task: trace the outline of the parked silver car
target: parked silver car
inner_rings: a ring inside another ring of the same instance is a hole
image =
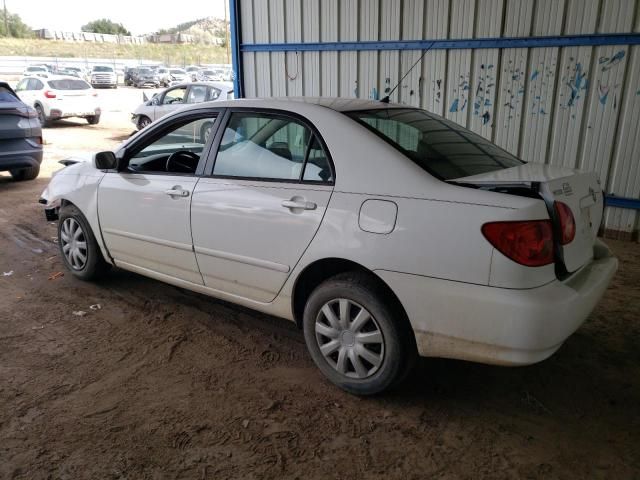
[[[140,131],[152,122],[168,113],[172,112],[185,105],[213,101],[226,100],[233,99],[233,85],[227,82],[195,82],[193,83],[185,83],[171,87],[156,94],[150,100],[143,94],[144,102],[133,112],[131,120]]]

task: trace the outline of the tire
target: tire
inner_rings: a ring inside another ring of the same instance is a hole
[[[333,277],[325,281],[312,292],[304,309],[303,326],[306,345],[314,362],[326,377],[339,388],[356,395],[371,395],[379,393],[397,384],[404,379],[411,368],[417,355],[414,336],[404,313],[394,306],[395,302],[373,276],[358,272],[351,272]],[[343,329],[340,319],[343,302],[349,303],[349,316],[343,315],[350,327]],[[327,308],[334,312],[333,323],[325,313]],[[332,328],[336,321],[340,324],[339,328]],[[321,344],[326,354],[321,351]]]
[[[63,262],[68,270],[77,278],[87,281],[99,279],[109,271],[111,267],[104,259],[88,222],[78,208],[73,205],[67,205],[60,210],[58,228],[58,242]],[[74,256],[73,250],[79,250],[80,256]],[[81,232],[78,236],[75,228],[80,228]]]
[[[33,180],[39,175],[40,167],[38,164],[38,166],[19,169],[10,170],[10,174],[15,181],[20,181]]]
[[[35,109],[37,113],[42,128],[49,127],[51,123],[49,119],[47,118],[41,105],[35,105]]]
[[[85,117],[89,125],[96,125],[99,123],[100,119],[100,115],[95,115],[91,116]]]
[[[140,115],[138,118],[137,124],[138,130],[142,130],[152,122],[150,118],[144,115]]]

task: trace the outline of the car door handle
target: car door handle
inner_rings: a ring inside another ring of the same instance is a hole
[[[190,192],[179,187],[175,187],[173,188],[165,191],[164,193],[172,197],[188,197]]]
[[[302,200],[296,200],[293,199],[289,200],[284,200],[281,205],[286,208],[293,210],[295,209],[306,210],[314,210],[317,208],[317,204],[313,202],[310,202]]]

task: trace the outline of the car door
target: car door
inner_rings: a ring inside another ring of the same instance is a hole
[[[21,80],[16,87],[16,92],[21,100],[26,104],[33,107],[36,99],[36,92],[35,87],[38,82],[36,79],[30,78],[26,78]]]
[[[202,125],[215,121],[217,113],[209,110],[196,114],[181,115],[169,122],[163,122],[143,135],[133,144],[118,154],[127,166],[124,171],[108,171],[100,184],[98,194],[98,209],[101,228],[106,246],[118,265],[131,269],[157,273],[196,284],[203,284],[192,246],[190,214],[191,197],[200,173],[204,167],[204,160],[210,144],[201,137]]]
[[[314,236],[322,220],[333,190],[334,176],[328,153],[317,133],[309,123],[300,118],[267,111],[249,112],[238,109],[227,113],[216,134],[211,159],[210,175],[203,177],[196,187],[192,201],[192,233],[196,256],[206,287],[260,302],[269,302],[274,299]]]
[[[185,105],[186,99],[187,86],[178,86],[166,90],[159,103],[154,109],[154,116],[153,121]]]

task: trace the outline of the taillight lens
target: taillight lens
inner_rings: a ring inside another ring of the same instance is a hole
[[[48,90],[44,92],[44,96],[47,98],[53,99],[51,98],[56,98],[56,94],[55,93]]]
[[[482,228],[482,233],[495,248],[510,259],[522,265],[535,267],[547,265],[554,262],[553,233],[552,225],[550,220],[538,220],[534,221],[496,222],[484,224]]]
[[[565,203],[556,201],[554,206],[560,227],[561,235],[560,241],[561,245],[566,245],[574,240],[576,231],[576,226],[573,214],[569,206]]]

